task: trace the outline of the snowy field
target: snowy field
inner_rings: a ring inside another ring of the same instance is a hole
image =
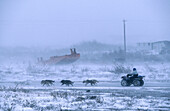
[[[75,110],[79,111],[90,110],[102,111],[117,110],[165,110],[170,111],[170,64],[166,63],[156,63],[132,64],[108,64],[110,65],[102,64],[75,64],[55,66],[44,66],[28,63],[6,63],[0,65],[0,110],[5,111],[64,111]],[[132,86],[128,87],[121,87],[120,83],[121,77],[130,71],[133,67],[137,68],[139,74],[145,76],[145,83],[143,87],[136,87]],[[88,85],[86,86],[81,82],[88,79],[95,79],[99,81],[98,85],[92,86]],[[44,79],[55,80],[54,85],[49,87],[41,85],[41,80],[46,80]],[[61,86],[60,80],[67,79],[74,82],[74,86],[66,87],[68,86]]]

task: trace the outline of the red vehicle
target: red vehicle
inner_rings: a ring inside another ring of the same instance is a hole
[[[47,60],[43,60],[42,56],[41,58],[38,58],[38,63],[46,64],[50,65],[65,64],[73,63],[74,62],[80,58],[80,54],[76,52],[76,51],[75,47],[73,51],[73,49],[69,49],[71,50],[71,54],[69,55],[59,56],[55,56],[49,57],[51,58]]]

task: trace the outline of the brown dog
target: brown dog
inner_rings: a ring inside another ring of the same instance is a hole
[[[86,84],[84,85],[91,84],[91,86],[95,85],[99,82],[98,81],[94,79],[92,80],[85,80],[82,82]]]
[[[54,85],[52,84],[56,81],[50,80],[42,80],[41,83],[43,86],[45,85],[48,86]]]

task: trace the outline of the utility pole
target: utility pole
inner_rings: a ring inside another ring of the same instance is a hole
[[[126,57],[126,29],[125,31],[126,27],[126,23],[125,25],[126,21],[127,20],[123,20],[123,24],[124,32],[124,49],[125,59]]]

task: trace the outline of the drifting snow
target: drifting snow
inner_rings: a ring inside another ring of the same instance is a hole
[[[143,65],[135,64],[129,65],[125,64],[121,64],[117,65],[113,64],[109,65],[103,65],[89,64],[91,65],[74,64],[59,66],[44,66],[35,64],[17,63],[12,63],[10,64],[2,64],[0,67],[0,75],[1,73],[0,82],[0,110],[29,111],[41,110],[45,111],[68,110],[139,110],[137,109],[146,110],[170,110],[169,97],[170,99],[170,89],[169,85],[166,81],[170,80],[170,64],[141,64]],[[130,70],[134,67],[136,67],[140,75],[144,75],[146,84],[142,87],[121,87],[120,84],[121,76],[126,74]],[[41,86],[40,82],[45,79],[50,79],[56,81],[54,85],[50,87],[46,87]],[[100,82],[95,86],[86,86],[81,82],[87,79],[95,79]],[[61,86],[60,81],[64,79],[68,79],[75,82],[73,87]],[[87,92],[88,89],[91,92]]]

